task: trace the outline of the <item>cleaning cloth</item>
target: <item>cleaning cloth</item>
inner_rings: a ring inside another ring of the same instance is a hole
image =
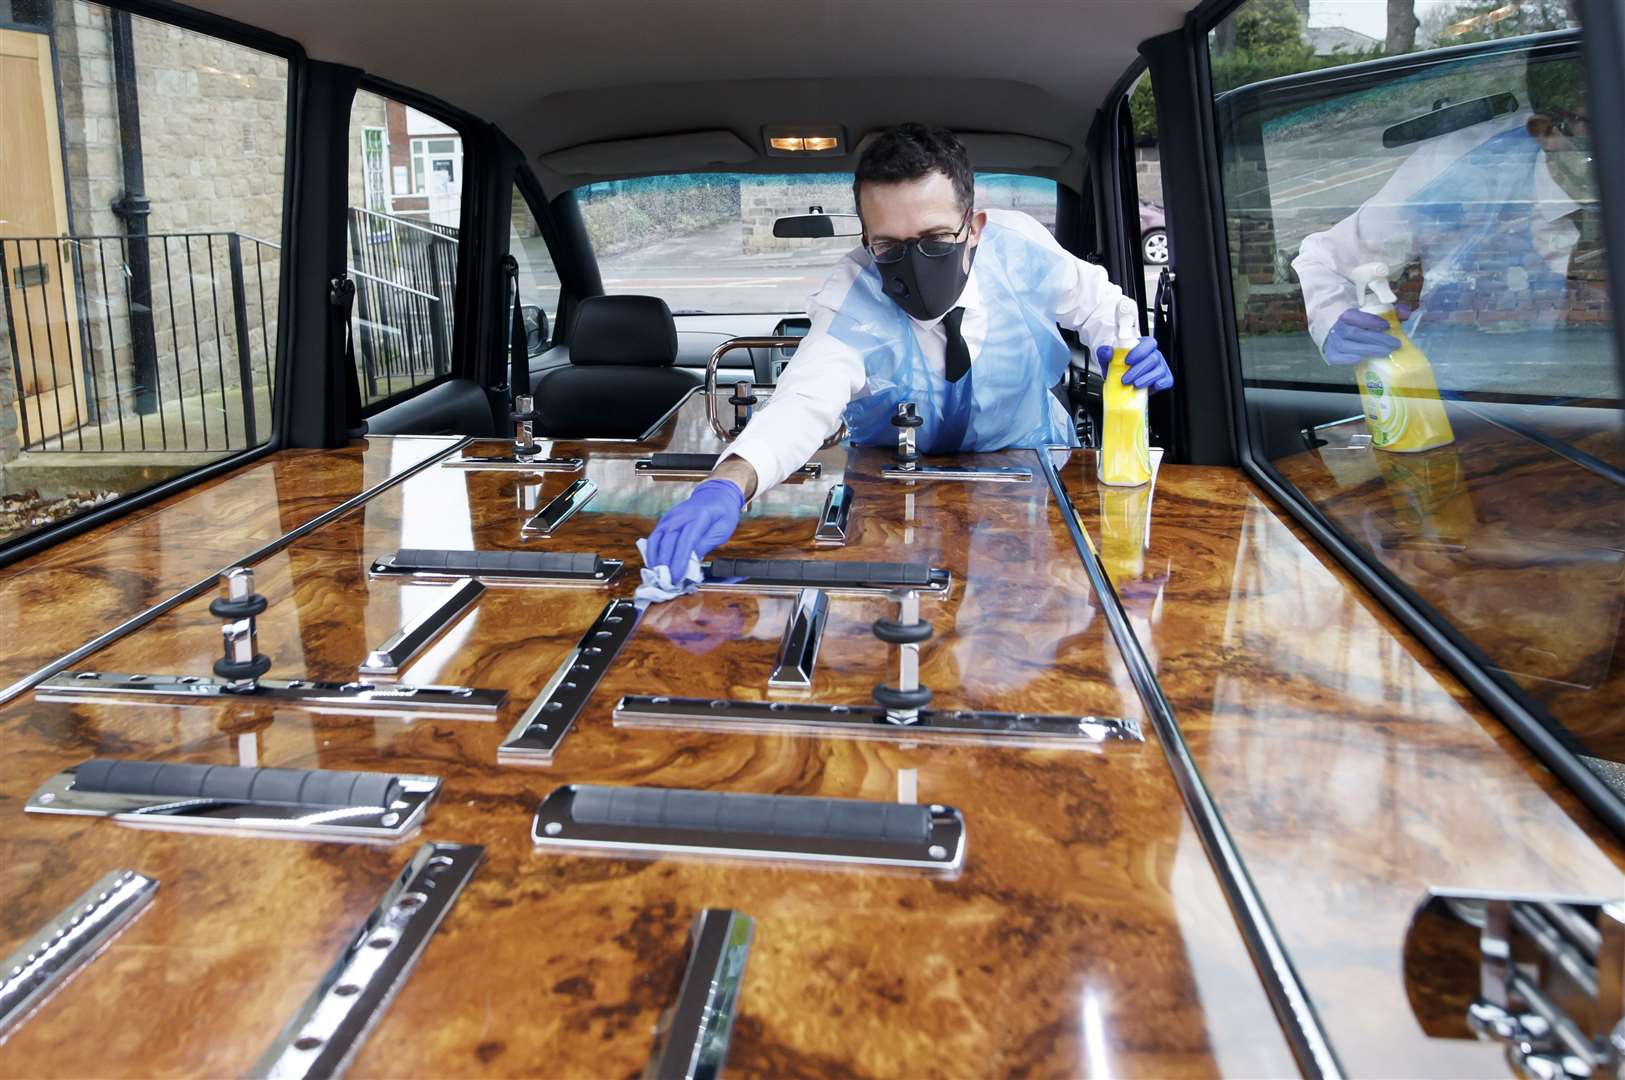
[[[666,565],[644,566],[641,570],[641,583],[634,592],[634,602],[640,612],[646,609],[651,603],[667,601],[694,591],[703,579],[700,562],[697,556],[691,553],[687,567],[680,581],[672,582],[670,569]],[[639,553],[647,564],[647,539],[640,539],[635,542]]]

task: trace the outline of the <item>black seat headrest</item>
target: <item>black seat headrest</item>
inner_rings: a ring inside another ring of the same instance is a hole
[[[570,360],[573,365],[609,365],[670,366],[675,362],[678,347],[675,325],[667,303],[658,297],[635,295],[611,295],[584,298],[578,308],[570,342]]]

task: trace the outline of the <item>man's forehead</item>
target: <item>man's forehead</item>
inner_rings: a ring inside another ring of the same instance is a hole
[[[963,213],[951,181],[940,173],[934,172],[918,179],[892,182],[864,182],[859,190],[859,208],[866,228],[872,235],[905,236],[940,228],[954,229],[959,226]]]

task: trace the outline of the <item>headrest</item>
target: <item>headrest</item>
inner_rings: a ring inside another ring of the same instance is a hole
[[[669,366],[675,362],[678,347],[675,325],[667,303],[658,297],[635,295],[611,295],[584,298],[578,308],[570,342],[570,360],[573,365],[614,365]]]

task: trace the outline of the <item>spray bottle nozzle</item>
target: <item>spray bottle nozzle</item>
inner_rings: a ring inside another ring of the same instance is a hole
[[[1140,327],[1138,309],[1135,301],[1127,297],[1123,297],[1117,302],[1116,318],[1117,347],[1132,347],[1138,344],[1140,339]]]
[[[1356,293],[1356,303],[1365,311],[1381,314],[1391,311],[1396,298],[1389,283],[1390,267],[1387,262],[1372,262],[1356,267],[1351,274]],[[1366,294],[1369,289],[1372,299],[1368,300]]]

